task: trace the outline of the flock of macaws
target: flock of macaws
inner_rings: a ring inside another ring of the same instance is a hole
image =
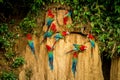
[[[50,69],[52,70],[54,69],[53,64],[54,57],[53,53],[54,47],[57,41],[59,41],[59,40],[64,38],[65,36],[70,34],[70,32],[66,31],[61,32],[57,33],[55,32],[57,31],[56,26],[53,22],[54,20],[54,15],[51,10],[48,10],[47,15],[46,24],[48,28],[46,32],[44,34],[44,39],[42,40],[40,44],[41,44],[48,38],[49,38],[55,34],[54,39],[55,37],[55,41],[52,46],[46,45],[46,47],[48,54],[48,61]],[[72,58],[72,67],[71,69],[75,77],[76,68],[78,60],[78,54],[86,50],[87,48],[88,47],[84,45],[74,44],[73,45],[73,49],[67,52],[68,53],[72,53],[73,57]],[[35,58],[36,60],[37,58],[35,54],[35,50],[34,43],[32,37],[33,36],[29,33],[26,35],[27,37],[28,44],[31,50],[31,51],[33,54]],[[95,46],[95,39],[93,35],[92,34],[88,34],[87,37],[89,39],[91,46],[91,57],[93,54],[93,50]],[[67,11],[65,14],[64,19],[63,17],[63,21],[64,25],[66,25],[69,17],[70,17],[72,12],[71,11]]]

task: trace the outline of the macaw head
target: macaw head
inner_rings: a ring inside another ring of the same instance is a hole
[[[83,45],[80,46],[80,51],[83,51],[87,49],[87,46]]]
[[[51,51],[52,48],[50,47],[52,46],[46,45],[47,50],[50,51]]]
[[[26,36],[28,40],[32,40],[32,36],[29,32]]]
[[[48,16],[52,18],[54,18],[54,16],[51,10],[49,8],[48,12]]]
[[[69,35],[67,34],[71,34],[67,31],[63,31],[62,34],[64,36]]]
[[[94,36],[92,34],[88,34],[87,37],[90,39],[94,39]]]

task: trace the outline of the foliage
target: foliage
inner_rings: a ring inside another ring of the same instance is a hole
[[[0,76],[0,80],[18,80],[16,76],[13,72],[2,72],[2,74]]]
[[[20,28],[21,30],[24,34],[29,33],[34,30],[32,29],[36,27],[35,19],[34,19],[27,17],[25,18],[24,19],[20,24]]]
[[[14,61],[12,65],[13,68],[18,68],[18,67],[23,65],[25,62],[23,57],[17,57]]]
[[[9,51],[5,53],[5,57],[9,60],[13,58],[15,54],[14,54],[12,50],[9,50]]]
[[[15,38],[16,38],[14,33],[10,31],[8,25],[5,23],[4,23],[0,25],[0,41],[1,47],[0,48],[5,49],[7,52],[12,46],[13,48],[14,43],[13,45]]]

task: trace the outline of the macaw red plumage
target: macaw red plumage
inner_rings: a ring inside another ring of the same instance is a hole
[[[49,61],[49,66],[52,71],[54,69],[53,64],[54,56],[53,55],[53,51],[52,47],[51,47],[48,45],[46,45],[46,46],[48,53],[48,61],[49,59],[48,63]]]

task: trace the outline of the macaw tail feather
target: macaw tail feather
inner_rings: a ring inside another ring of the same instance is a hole
[[[52,71],[53,69],[53,62],[49,61],[49,66]]]
[[[74,61],[73,59],[72,66],[72,71],[75,77],[76,68],[77,62],[78,61]]]
[[[75,50],[71,50],[67,52],[65,53],[67,54],[73,52]]]
[[[51,53],[48,53],[49,62],[49,66],[52,71],[53,69],[53,52],[49,52]]]

